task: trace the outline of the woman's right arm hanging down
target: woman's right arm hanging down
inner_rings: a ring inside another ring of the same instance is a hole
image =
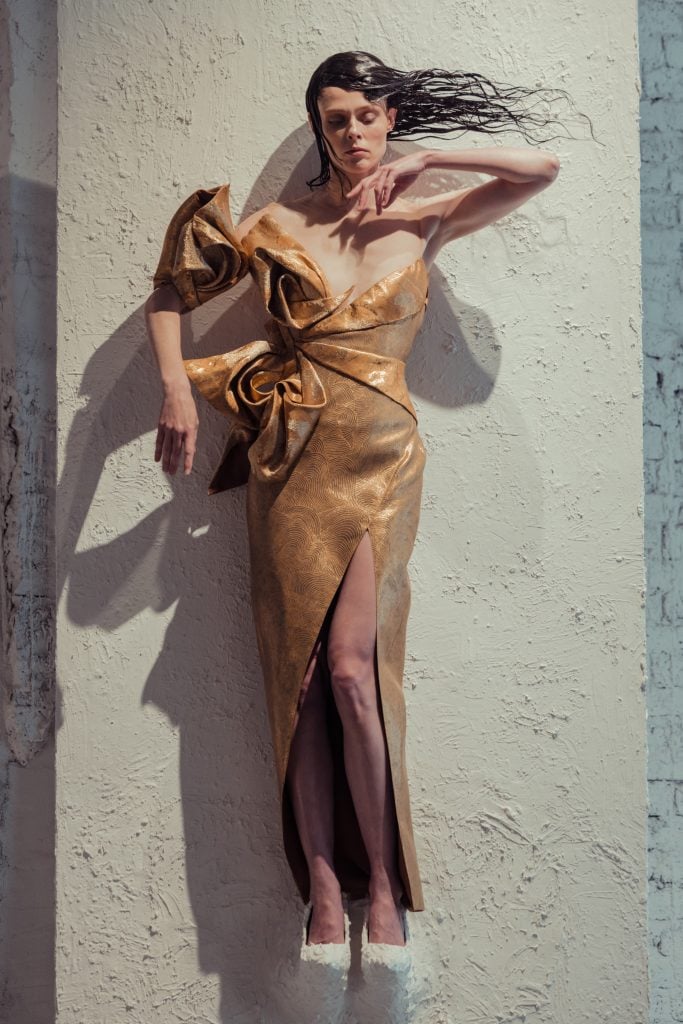
[[[173,215],[166,230],[158,263],[153,278],[154,289],[145,302],[145,316],[148,334],[159,371],[164,392],[155,446],[155,461],[162,461],[163,471],[175,474],[182,456],[184,475],[190,474],[196,448],[198,417],[189,379],[184,366],[181,349],[180,316],[233,287],[248,272],[248,259],[233,225],[229,204],[229,183],[218,186],[197,189],[182,202]]]
[[[198,426],[198,415],[190,383],[184,368],[181,351],[180,316],[185,307],[180,295],[172,284],[161,284],[149,295],[144,308],[148,335],[160,375],[163,392],[163,398],[159,418],[154,457],[156,462],[162,461],[162,467],[165,472],[175,474],[182,455],[184,475],[188,475],[191,471],[195,451]]]

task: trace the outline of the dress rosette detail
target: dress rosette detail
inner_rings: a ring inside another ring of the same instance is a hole
[[[184,361],[187,375],[211,405],[233,422],[217,473],[235,480],[233,486],[247,481],[239,475],[240,458],[247,448],[250,470],[262,480],[283,480],[305,447],[326,401],[325,392],[313,364],[298,347],[286,343],[278,324],[267,324],[270,341],[252,341],[230,352],[211,357]],[[213,479],[211,491],[222,481]],[[230,474],[232,464],[236,472]]]

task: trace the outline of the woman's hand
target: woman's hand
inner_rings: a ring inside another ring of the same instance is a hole
[[[382,208],[387,206],[401,193],[410,187],[419,175],[426,169],[427,163],[426,159],[427,151],[419,151],[401,157],[382,166],[362,180],[347,193],[347,197],[351,198],[358,194],[358,207],[362,209],[367,207],[367,197],[370,190],[374,191],[377,214],[381,213]]]
[[[162,458],[162,467],[165,472],[175,475],[184,446],[184,472],[187,476],[191,470],[195,451],[198,426],[198,416],[189,380],[186,378],[166,387],[159,419],[154,458],[157,463]]]

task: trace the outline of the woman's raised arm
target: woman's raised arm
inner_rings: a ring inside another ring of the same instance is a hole
[[[445,243],[484,227],[501,218],[550,185],[558,176],[560,165],[559,158],[553,153],[532,147],[500,147],[471,148],[451,151],[421,150],[398,158],[380,167],[348,192],[349,197],[357,196],[359,208],[366,208],[373,193],[377,213],[390,206],[393,199],[413,183],[418,176],[430,169],[453,169],[494,175],[493,180],[479,185],[468,186],[432,197],[421,205],[430,249],[434,255]]]

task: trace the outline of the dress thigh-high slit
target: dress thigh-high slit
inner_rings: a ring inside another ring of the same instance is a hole
[[[287,773],[288,790],[309,869],[317,857],[322,859],[317,868],[324,873],[334,867],[335,847],[334,825],[335,791],[341,786],[353,805],[353,822],[339,822],[347,830],[352,824],[362,836],[357,843],[365,865],[370,863],[368,853],[374,856],[375,867],[385,869],[392,882],[397,880],[397,827],[377,673],[376,648],[376,580],[370,535],[366,530],[355,550],[328,611],[301,687]]]

